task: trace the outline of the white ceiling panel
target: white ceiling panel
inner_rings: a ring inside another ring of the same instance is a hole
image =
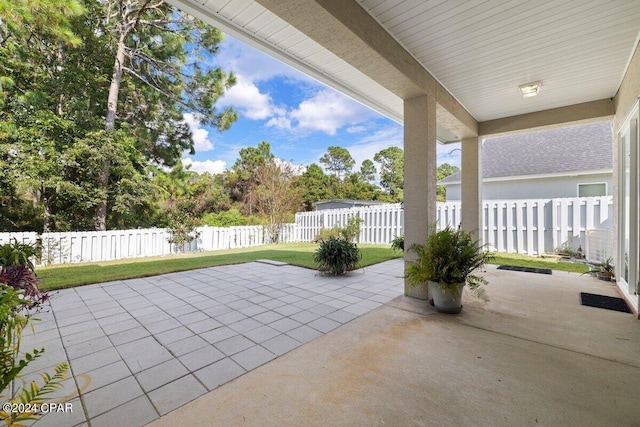
[[[615,95],[637,42],[640,31],[640,1],[634,0],[355,0],[371,16],[427,70],[479,121],[483,121],[611,97]],[[197,16],[244,40],[396,120],[402,122],[402,100],[254,1],[248,0],[167,0],[181,7],[192,8]],[[538,80],[542,82],[542,90],[537,97],[522,98],[518,85]]]

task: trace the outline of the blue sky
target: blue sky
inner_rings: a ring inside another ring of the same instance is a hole
[[[318,162],[329,146],[335,145],[347,148],[356,161],[354,171],[359,169],[363,160],[370,159],[379,151],[390,146],[402,146],[403,130],[402,126],[262,52],[227,35],[212,63],[236,74],[238,83],[216,104],[221,107],[233,105],[239,113],[239,117],[229,130],[223,132],[201,127],[195,117],[189,114],[184,117],[193,132],[197,153],[192,156],[185,154],[183,162],[197,172],[219,173],[233,165],[241,148],[258,144],[263,140],[269,142],[275,156],[299,166]],[[443,145],[438,144],[438,163],[446,162],[460,166],[460,150],[450,152],[460,144]]]

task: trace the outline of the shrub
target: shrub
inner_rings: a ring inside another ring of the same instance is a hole
[[[335,237],[337,239],[343,239],[352,242],[359,236],[361,229],[361,224],[365,221],[358,217],[349,217],[346,227],[339,227],[337,226],[330,229],[321,229],[320,231],[314,240],[315,244],[327,240],[331,237]]]
[[[343,229],[336,227],[329,229],[321,229],[319,233],[316,236],[314,240],[315,243],[319,243],[328,240],[332,237],[338,239],[343,239],[342,230]]]
[[[38,254],[37,248],[33,245],[21,243],[14,239],[14,243],[7,243],[0,246],[0,284],[9,286],[17,291],[21,291],[21,299],[27,308],[39,310],[49,300],[49,294],[40,292],[37,286],[39,281],[35,274],[35,266],[31,260]]]
[[[24,308],[30,306],[30,301],[23,298],[20,291],[15,290],[12,286],[0,285],[0,390],[8,390],[8,386],[19,377],[20,372],[31,362],[40,357],[45,349],[35,349],[30,353],[21,351],[20,347],[23,329],[27,327],[32,319],[24,314]],[[47,395],[62,387],[62,382],[66,377],[69,367],[67,363],[61,363],[54,368],[55,372],[53,376],[45,372],[40,375],[44,382],[41,386],[35,381],[15,392],[13,397],[7,402],[4,395],[0,395],[0,399],[21,409],[16,412],[7,411],[3,408],[0,412],[0,417],[6,425],[25,425],[21,422],[39,419],[41,413],[27,411],[27,404],[31,407],[46,402]]]
[[[317,249],[314,254],[314,260],[318,267],[319,271],[335,275],[341,275],[358,268],[358,264],[361,259],[361,253],[356,244],[343,239],[332,236],[325,240],[321,241]]]
[[[392,240],[391,247],[392,249],[398,251],[404,251],[404,236],[397,236]]]

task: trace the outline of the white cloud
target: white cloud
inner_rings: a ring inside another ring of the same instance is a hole
[[[285,114],[278,112],[279,116],[269,121],[267,125],[281,128],[305,131],[320,131],[333,136],[337,130],[347,125],[353,125],[376,116],[375,112],[352,100],[329,89],[326,89],[318,92],[312,97],[301,102],[298,107]]]
[[[273,105],[271,97],[267,94],[261,93],[257,86],[250,81],[239,75],[236,84],[226,92],[223,98],[219,100],[218,105],[223,106],[232,105],[238,109],[241,115],[253,120],[264,120],[284,110],[278,108]]]
[[[225,169],[227,164],[225,161],[219,160],[212,161],[212,160],[199,161],[195,161],[190,158],[183,158],[182,160],[184,167],[191,166],[189,169],[198,173],[202,173],[207,172],[211,174],[217,174],[222,173]]]
[[[209,131],[201,127],[200,121],[198,119],[196,114],[190,113],[186,113],[183,115],[183,119],[187,124],[190,128],[193,137],[194,145],[196,152],[206,151],[210,151],[214,148],[213,144],[209,139]]]
[[[357,133],[361,133],[367,130],[368,129],[364,126],[358,125],[354,126],[351,126],[346,129],[347,132],[352,134]]]

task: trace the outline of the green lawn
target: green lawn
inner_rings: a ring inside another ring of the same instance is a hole
[[[109,281],[151,276],[161,274],[223,265],[236,264],[254,261],[260,259],[267,259],[286,262],[297,266],[314,269],[313,254],[317,246],[313,243],[294,243],[291,244],[267,245],[258,247],[232,250],[192,253],[140,259],[133,259],[96,263],[74,264],[59,266],[42,267],[37,270],[38,277],[42,280],[39,286],[41,290],[51,290]],[[362,252],[361,266],[364,267],[391,259],[401,257],[401,253],[393,251],[386,245],[358,245]]]
[[[315,269],[313,254],[317,246],[313,243],[292,243],[231,250],[193,253],[149,258],[142,258],[97,263],[71,264],[60,266],[43,267],[36,270],[41,281],[40,286],[42,290],[52,290],[110,281],[151,276],[173,272],[224,265],[244,263],[262,259],[281,261],[304,268]],[[491,264],[542,268],[579,273],[587,272],[589,267],[579,264],[538,258],[515,254],[497,253]],[[401,257],[401,253],[392,250],[387,245],[359,245],[362,252],[361,266],[365,267],[391,259]]]
[[[557,260],[551,259],[538,258],[519,254],[503,253],[496,253],[494,259],[489,263],[493,264],[526,267],[541,268],[578,273],[583,273],[589,271],[589,269],[585,264],[568,262],[562,262]]]

